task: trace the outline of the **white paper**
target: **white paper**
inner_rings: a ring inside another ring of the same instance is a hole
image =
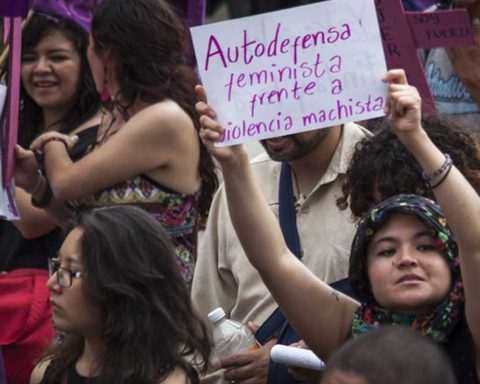
[[[19,214],[14,200],[15,192],[14,182],[12,181],[6,188],[0,187],[0,219],[11,220],[19,220]],[[5,85],[0,84],[0,116],[2,115],[6,99],[7,89]],[[2,185],[1,181],[3,177],[2,171],[3,167],[0,164],[0,186]],[[0,135],[4,134],[5,125],[0,130]],[[2,149],[0,144],[0,159],[3,159]]]
[[[191,28],[191,32],[200,75],[211,105],[217,113],[219,122],[225,129],[225,135],[219,145],[228,145],[294,133],[382,116],[387,86],[380,80],[387,71],[376,13],[374,0],[332,0],[294,8]]]

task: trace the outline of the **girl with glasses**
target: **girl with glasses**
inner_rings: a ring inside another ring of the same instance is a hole
[[[188,291],[179,271],[174,249],[167,233],[157,221],[139,208],[124,206],[97,209],[79,216],[73,228],[68,234],[59,252],[58,258],[51,263],[51,274],[48,284],[55,328],[65,334],[60,343],[49,351],[34,371],[31,380],[31,384],[96,382],[101,383],[197,383],[197,374],[188,362],[195,361],[202,367],[208,362],[210,346],[205,327],[193,311]]]
[[[80,138],[79,143],[69,152],[75,161],[82,156],[91,138],[91,132],[100,122],[100,102],[87,61],[88,33],[73,20],[58,15],[34,12],[23,31],[21,71],[21,107],[19,119],[19,144],[28,147],[36,137],[46,132],[77,133]],[[23,384],[27,383],[35,361],[51,343],[53,331],[51,323],[51,309],[45,284],[48,277],[47,268],[48,257],[57,252],[63,237],[56,221],[43,210],[31,205],[31,194],[36,192],[43,178],[35,162],[32,168],[32,186],[25,191],[18,187],[16,191],[16,202],[22,219],[14,222],[0,221],[0,309],[2,316],[0,336],[8,382]]]

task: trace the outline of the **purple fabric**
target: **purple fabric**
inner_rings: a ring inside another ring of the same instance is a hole
[[[90,33],[91,27],[91,22],[93,10],[102,0],[33,0],[32,9],[44,13],[49,13],[61,16],[71,20],[75,22],[88,32]],[[0,0],[1,1],[12,1],[10,0]]]
[[[11,21],[9,40],[11,48],[10,56],[7,99],[6,100],[6,107],[2,116],[2,128],[5,121],[6,130],[2,132],[2,163],[3,177],[2,184],[4,188],[9,184],[13,177],[15,164],[14,157],[14,150],[17,142],[18,122],[19,111],[20,89],[21,48],[21,27],[22,17],[14,17]]]
[[[175,7],[179,16],[186,20],[187,27],[191,27],[204,24],[205,19],[206,5],[206,0],[167,0],[171,5]],[[187,58],[187,62],[192,68],[196,68],[196,63],[195,56],[193,52],[191,40],[189,43],[189,50]]]
[[[178,13],[181,17],[187,21],[188,28],[193,26],[202,25],[204,22],[205,16],[206,0],[168,0],[169,3],[177,9]]]
[[[28,8],[29,0],[0,0],[0,16],[9,17],[21,17],[25,18],[28,13]]]
[[[204,23],[206,3],[206,0],[188,0],[188,15],[187,13],[189,27],[200,25]]]

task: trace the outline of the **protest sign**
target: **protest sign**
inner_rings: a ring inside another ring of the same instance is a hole
[[[11,220],[19,220],[19,215],[18,210],[16,206],[14,196],[15,190],[13,180],[12,180],[5,186],[0,186],[0,219]],[[5,107],[7,96],[7,88],[4,84],[0,84],[0,115],[4,115],[3,114]],[[0,119],[0,131],[5,131],[6,129],[7,119]],[[3,180],[3,167],[0,166],[0,180]],[[2,153],[2,147],[0,144],[0,158],[3,158]]]
[[[417,47],[427,49],[439,47],[446,47],[472,45],[476,43],[473,32],[468,13],[465,9],[454,9],[450,10],[443,10],[435,12],[407,12],[406,16]]]
[[[387,72],[375,7],[374,0],[335,0],[193,28],[191,30],[199,71],[211,105],[217,112],[219,122],[226,130],[219,145],[227,145],[289,134],[382,116],[387,86],[380,79]]]
[[[435,109],[435,103],[427,81],[425,77],[424,70],[416,50],[422,48],[447,47],[458,45],[471,45],[476,43],[466,9],[443,10],[432,12],[404,12],[401,0],[375,0],[387,64],[389,69],[398,68],[405,69],[409,83],[417,88],[422,98],[422,105],[424,110],[431,111]]]

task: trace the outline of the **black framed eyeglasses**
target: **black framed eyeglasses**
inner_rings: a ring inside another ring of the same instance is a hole
[[[62,268],[58,258],[50,258],[49,261],[49,275],[52,276],[56,273],[56,280],[59,286],[63,288],[67,288],[71,287],[73,278],[81,278],[83,273],[78,271],[73,271],[68,269]]]

